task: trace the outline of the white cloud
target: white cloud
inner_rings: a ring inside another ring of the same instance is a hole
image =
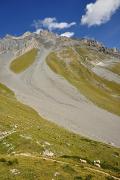
[[[42,32],[43,30],[41,27],[39,30],[38,28],[35,32],[36,34],[40,34],[41,30]]]
[[[89,26],[97,25],[101,25],[101,24],[105,23],[110,20],[111,17],[116,11],[120,6],[120,0],[96,0],[96,2],[95,3],[91,3],[86,5],[86,14],[82,16],[81,20],[81,24],[85,25],[86,23]]]
[[[33,25],[36,29],[43,28],[49,29],[51,31],[57,29],[62,29],[69,28],[77,24],[75,22],[69,23],[65,22],[61,22],[59,23],[55,17],[51,18],[52,17],[47,17],[49,18],[46,18],[42,20],[34,20]]]
[[[75,33],[73,32],[66,32],[62,34],[59,36],[65,37],[69,37],[67,38],[73,37]]]

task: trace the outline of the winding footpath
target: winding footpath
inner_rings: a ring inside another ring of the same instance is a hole
[[[46,49],[42,47],[35,62],[32,66],[20,74],[16,74],[10,71],[9,65],[13,57],[13,53],[0,54],[0,82],[4,84],[14,91],[18,100],[25,104],[26,104],[34,108],[40,115],[49,120],[53,122],[74,132],[90,138],[96,140],[108,143],[113,143],[111,144],[120,147],[120,117],[99,108],[90,102],[82,95],[77,91],[77,89],[70,84],[62,77],[54,73],[47,65],[45,60],[48,54],[50,53],[51,49]]]
[[[55,159],[53,158],[41,156],[38,156],[27,153],[23,153],[19,154],[15,154],[13,155],[18,157],[22,156],[20,157],[33,158],[43,160],[57,163],[63,165],[69,165],[73,166],[80,167],[81,164],[77,163],[77,164],[71,162],[67,162],[60,160]],[[94,172],[96,172],[100,174],[103,174],[107,177],[111,177],[115,180],[120,180],[120,178],[113,176],[110,174],[104,171],[104,169],[100,168],[99,169],[97,168],[91,167],[93,166],[88,166],[88,163],[86,166],[84,163],[84,169]]]

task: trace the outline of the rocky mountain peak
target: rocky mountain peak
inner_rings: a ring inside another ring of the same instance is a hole
[[[26,50],[30,50],[32,48],[39,48],[42,46],[49,47],[58,48],[58,49],[65,46],[71,46],[82,45],[87,46],[92,49],[97,49],[95,50],[99,51],[113,55],[118,56],[120,57],[120,55],[119,50],[115,48],[110,48],[112,49],[107,48],[101,43],[95,40],[87,39],[88,38],[78,39],[73,39],[65,37],[62,37],[57,34],[54,33],[46,30],[42,30],[38,33],[26,31],[23,35],[19,36],[13,36],[8,34],[2,39],[0,39],[0,54],[6,51],[12,51],[16,54],[22,54],[17,52],[26,52]]]

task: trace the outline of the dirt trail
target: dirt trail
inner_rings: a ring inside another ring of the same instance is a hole
[[[34,108],[41,115],[47,119],[56,123],[74,132],[96,140],[102,141],[107,143],[111,143],[116,146],[120,146],[120,117],[110,113],[97,107],[93,104],[89,102],[86,98],[77,91],[77,89],[70,84],[63,78],[52,71],[47,65],[45,61],[46,57],[52,49],[41,48],[36,61],[32,66],[22,73],[18,75],[10,71],[9,66],[11,60],[13,56],[12,53],[9,53],[0,55],[0,81],[6,85],[15,92],[17,97],[21,102],[26,104]]]
[[[14,154],[14,156],[21,156],[31,158],[35,158],[47,161],[55,162],[59,163],[63,165],[65,164],[66,165],[70,165],[79,167],[81,165],[77,163],[78,164],[63,161],[54,159],[52,158],[41,156],[37,156],[27,153],[22,153],[20,154]],[[102,168],[98,169],[96,167],[96,169],[92,167],[85,166],[85,163],[84,165],[84,169],[89,170],[93,172],[97,172],[98,173],[106,175],[104,176],[109,176],[115,179],[116,180],[120,180],[120,178],[113,176],[108,173],[104,171],[103,170]]]

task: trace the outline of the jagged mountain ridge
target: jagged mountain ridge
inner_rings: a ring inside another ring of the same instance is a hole
[[[15,36],[7,35],[2,39],[0,39],[0,53],[2,53],[10,50],[15,52],[16,53],[18,51],[22,52],[22,53],[27,51],[27,49],[29,50],[35,47],[36,48],[40,48],[41,45],[47,46],[51,46],[55,48],[67,46],[82,45],[86,45],[99,51],[104,52],[111,55],[115,56],[120,57],[120,52],[118,49],[114,48],[110,49],[111,48],[106,48],[103,44],[95,40],[87,39],[84,38],[80,39],[73,39],[65,37],[62,37],[56,34],[43,30],[45,31],[41,31],[39,34],[28,32],[27,32],[20,36]]]

